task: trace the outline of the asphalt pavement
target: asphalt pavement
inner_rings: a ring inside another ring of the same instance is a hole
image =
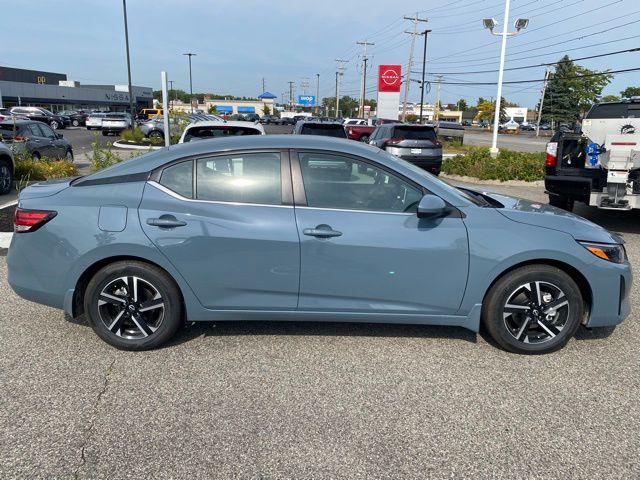
[[[640,479],[640,410],[639,299],[636,279],[631,292],[632,314],[618,329],[601,331],[581,329],[564,350],[545,356],[518,356],[497,349],[482,336],[457,328],[394,325],[266,322],[207,323],[186,326],[169,346],[155,351],[134,353],[117,351],[103,343],[82,320],[67,319],[62,312],[19,299],[6,284],[6,258],[0,257],[0,463],[0,478],[193,478],[314,478],[599,478]],[[585,207],[577,212],[623,234],[635,270],[640,266],[640,214],[596,212]],[[543,201],[542,188],[492,186],[486,188]]]

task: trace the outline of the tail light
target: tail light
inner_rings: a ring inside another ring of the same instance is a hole
[[[14,223],[14,233],[20,233],[33,232],[55,217],[58,212],[45,210],[30,210],[18,208],[15,210]]]
[[[353,135],[353,129],[349,128],[348,130],[348,134],[351,135]]]
[[[391,138],[387,140],[386,144],[391,145],[396,145],[403,141],[403,139],[401,138]]]
[[[556,166],[557,154],[557,150],[558,146],[557,142],[548,142],[546,150],[546,155],[545,166],[552,167]]]
[[[19,134],[14,137],[14,141],[25,141],[27,140],[25,136]]]

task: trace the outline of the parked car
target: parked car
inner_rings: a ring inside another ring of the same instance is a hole
[[[277,117],[270,115],[264,115],[264,116],[260,118],[260,123],[264,125],[267,124],[275,123],[275,120],[277,120]]]
[[[448,140],[460,140],[462,143],[464,140],[465,129],[462,124],[455,122],[443,121],[439,121],[436,126],[436,133],[438,138]]]
[[[19,106],[17,107],[12,107],[10,111],[12,114],[26,117],[32,120],[47,123],[52,129],[65,128],[65,120],[59,115],[57,115],[44,108],[38,107],[27,107]]]
[[[139,122],[143,122],[154,118],[158,116],[163,116],[163,109],[147,108],[148,109],[143,109],[135,115],[135,120]]]
[[[178,143],[183,143],[206,139],[221,138],[232,136],[264,135],[265,131],[261,124],[257,124],[252,122],[229,122],[207,121],[200,121],[187,125]]]
[[[100,129],[102,128],[102,122],[106,115],[106,113],[90,113],[87,117],[85,121],[85,125],[87,130]]]
[[[164,130],[164,121],[163,117],[157,117],[140,125],[140,129],[145,137],[152,139],[163,140],[165,135]],[[193,121],[197,121],[197,117],[183,116],[169,116],[169,126],[171,135],[181,135],[184,128]]]
[[[8,283],[22,298],[65,310],[73,319],[83,314],[99,337],[117,348],[132,350],[155,348],[170,340],[186,320],[330,320],[452,325],[477,332],[482,324],[495,343],[508,351],[530,354],[548,353],[565,346],[583,322],[588,328],[616,326],[629,315],[632,278],[622,239],[589,221],[546,205],[468,188],[455,188],[391,155],[360,143],[313,136],[253,136],[181,144],[152,153],[81,178],[43,182],[22,190],[14,222],[15,232],[7,255]],[[347,180],[335,177],[327,164],[351,164],[353,175]],[[365,167],[367,175],[357,174],[359,164]],[[70,325],[59,317],[59,329]]]
[[[15,167],[14,155],[10,148],[3,142],[0,133],[0,195],[10,193],[13,188]]]
[[[295,125],[296,122],[295,122],[293,118],[289,117],[281,117],[276,119],[273,123],[277,125]]]
[[[108,113],[102,120],[102,135],[119,134],[125,130],[130,129],[132,126],[133,122],[129,114],[125,113]]]
[[[397,124],[390,123],[377,126],[371,137],[370,144],[376,146],[397,157],[405,160],[435,175],[439,175],[442,164],[442,145],[437,139],[436,131],[433,126],[421,125]]]
[[[297,122],[292,133],[295,135],[312,135],[333,137],[346,139],[347,137],[345,130],[342,124],[338,123],[326,123],[311,121],[304,121],[302,120]]]
[[[46,123],[29,120],[6,121],[0,122],[0,135],[4,143],[8,144],[15,154],[25,154],[37,159],[44,157],[57,158],[73,160],[73,150],[71,144],[63,137],[62,133],[56,132],[50,127]]]
[[[59,115],[69,118],[70,125],[76,127],[85,125],[88,114],[87,113],[75,110],[64,110],[60,112],[59,111]]]
[[[254,113],[249,113],[244,115],[244,120],[250,122],[258,122],[260,121],[260,117],[258,114]]]

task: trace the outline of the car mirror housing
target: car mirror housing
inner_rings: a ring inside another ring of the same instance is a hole
[[[420,218],[437,218],[446,215],[448,212],[448,207],[443,199],[433,194],[427,194],[423,196],[418,205],[417,212],[417,216]]]

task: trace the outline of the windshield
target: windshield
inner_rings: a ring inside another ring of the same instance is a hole
[[[394,132],[394,138],[398,138],[414,140],[436,140],[436,134],[434,129],[429,127],[422,127],[402,126],[400,127],[395,127]]]
[[[303,126],[301,130],[301,134],[310,135],[316,135],[332,137],[341,138],[346,138],[346,134],[342,126],[340,125],[333,126],[324,124],[308,124]]]
[[[255,135],[259,135],[261,132],[254,128],[246,127],[228,126],[223,125],[219,126],[211,126],[193,127],[188,129],[185,135],[184,142],[192,141],[210,138],[214,138],[230,136]]]

